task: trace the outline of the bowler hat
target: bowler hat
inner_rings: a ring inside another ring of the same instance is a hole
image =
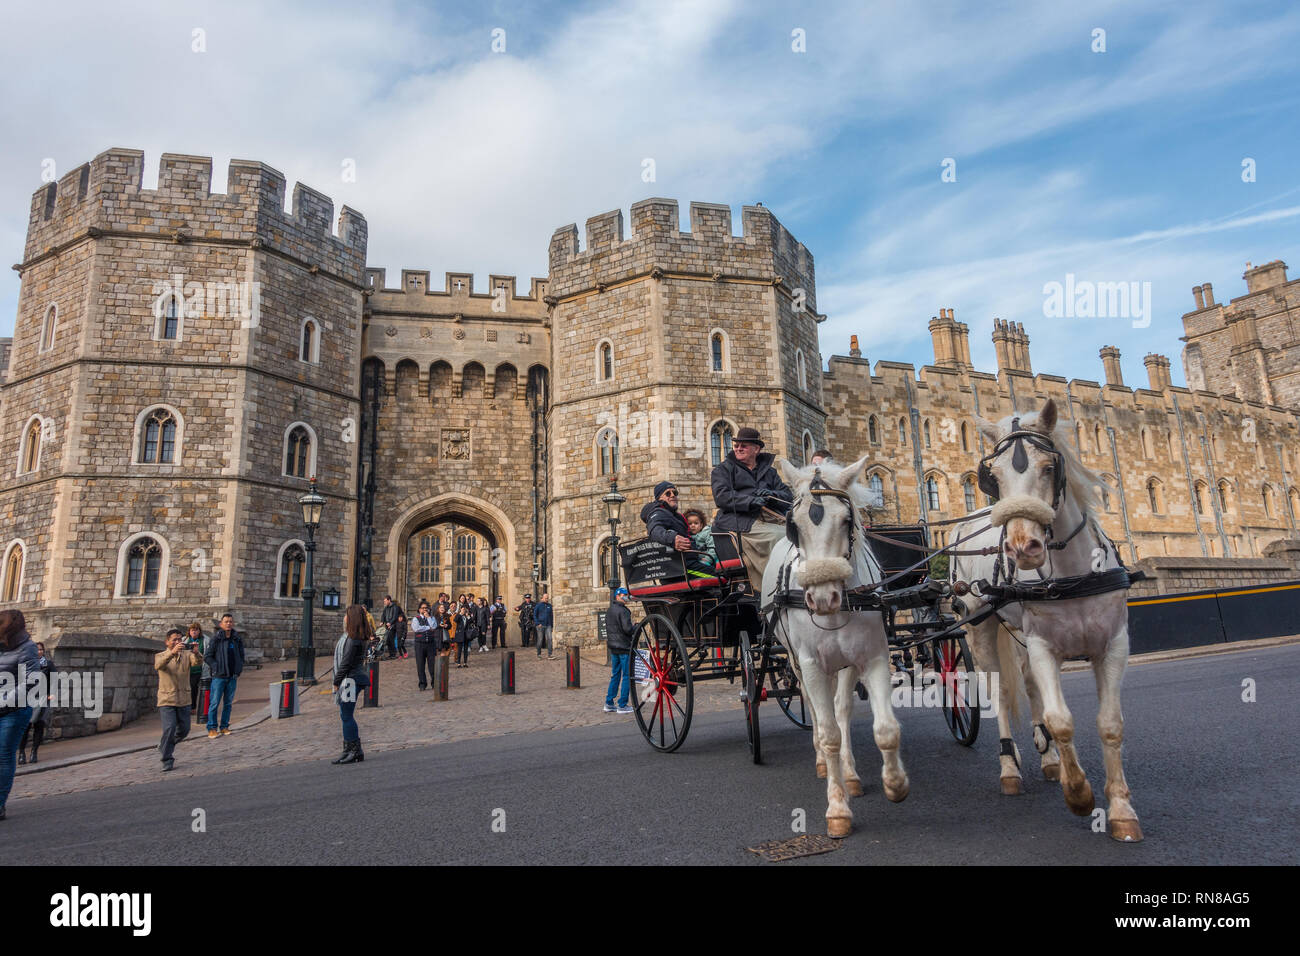
[[[733,439],[733,443],[743,442],[756,444],[761,448],[765,447],[765,443],[761,439],[760,434],[756,429],[748,427],[741,427]]]

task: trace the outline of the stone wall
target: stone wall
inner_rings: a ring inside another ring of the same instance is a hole
[[[1155,557],[1140,560],[1137,565],[1149,578],[1135,583],[1128,596],[1133,600],[1159,595],[1208,590],[1238,588],[1300,579],[1300,571],[1289,562],[1270,558],[1248,559],[1216,559],[1169,557]]]
[[[153,666],[154,656],[164,649],[164,643],[130,635],[105,633],[66,632],[46,642],[57,672],[102,675],[102,713],[96,718],[87,716],[84,708],[58,707],[53,712],[48,735],[53,739],[83,736],[113,730],[156,711],[158,676]]]

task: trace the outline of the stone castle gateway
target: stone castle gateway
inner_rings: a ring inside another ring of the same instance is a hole
[[[14,338],[0,343],[1,606],[20,606],[38,640],[78,631],[160,636],[163,628],[233,610],[255,643],[270,654],[297,643],[305,539],[295,500],[314,475],[327,502],[315,558],[315,587],[340,591],[344,602],[391,593],[405,604],[442,591],[504,596],[510,606],[545,587],[555,596],[560,641],[593,640],[592,612],[605,606],[606,525],[600,499],[614,476],[627,497],[622,534],[641,536],[634,514],[656,481],[671,475],[687,504],[711,507],[707,473],[741,424],[760,428],[771,450],[800,461],[821,445],[846,460],[869,454],[883,522],[955,517],[980,506],[972,468],[982,451],[972,415],[996,418],[1054,396],[1086,461],[1104,478],[1105,525],[1130,560],[1169,555],[1218,560],[1256,558],[1295,536],[1300,507],[1300,287],[1280,261],[1246,271],[1247,294],[1218,304],[1208,283],[1194,289],[1195,309],[1183,317],[1187,389],[1171,385],[1167,357],[1146,355],[1147,388],[1123,384],[1117,349],[1103,349],[1104,384],[1033,372],[1024,325],[994,319],[997,373],[972,368],[966,327],[947,307],[929,321],[936,361],[924,367],[835,354],[823,372],[813,257],[763,206],[744,207],[738,224],[727,206],[648,199],[617,211],[557,230],[549,242],[548,275],[520,288],[514,276],[489,275],[485,292],[471,274],[366,268],[366,219],[299,183],[286,213],[286,178],[262,162],[232,161],[224,192],[214,192],[209,158],[164,154],[156,190],[143,189],[144,154],[112,148],[33,195]],[[316,611],[318,647],[341,629],[338,613]]]

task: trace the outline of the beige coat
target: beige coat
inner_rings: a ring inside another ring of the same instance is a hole
[[[178,645],[175,649],[163,651],[155,655],[154,666],[159,676],[159,686],[156,706],[189,707],[191,703],[189,677],[192,664],[201,664],[201,659],[194,655],[182,645]]]

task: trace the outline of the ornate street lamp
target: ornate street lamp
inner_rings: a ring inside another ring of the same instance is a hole
[[[298,503],[302,512],[302,519],[307,531],[305,587],[301,591],[303,603],[302,629],[298,657],[298,680],[302,686],[312,686],[315,682],[314,670],[315,656],[312,633],[312,618],[314,591],[314,553],[316,546],[313,538],[320,525],[325,499],[316,492],[316,478],[311,476],[309,493],[298,497]]]
[[[611,479],[609,492],[601,498],[605,505],[611,534],[610,549],[610,575],[608,583],[612,598],[613,593],[619,586],[619,572],[618,547],[619,541],[617,529],[620,519],[621,506],[627,499],[618,492],[616,479]]]

